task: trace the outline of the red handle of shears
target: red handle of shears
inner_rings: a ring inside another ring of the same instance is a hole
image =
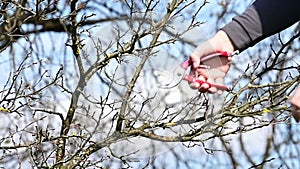
[[[204,81],[197,79],[194,77],[188,74],[182,79],[194,84],[195,82],[199,84],[200,86],[204,84],[208,84],[209,88],[214,87],[218,90],[227,91],[231,90],[229,88],[229,87],[222,85],[215,84]],[[200,60],[200,64],[207,60],[211,59],[215,57],[221,57],[219,56],[226,57],[231,57],[232,55],[231,53],[227,52],[217,52],[212,54],[211,54],[201,58]],[[192,61],[189,59],[185,60],[180,66],[184,69],[187,70],[190,65],[191,67]]]
[[[187,75],[182,79],[191,83],[195,83],[195,82],[199,84],[200,86],[204,84],[206,84],[210,87],[208,88],[214,87],[218,90],[225,91],[229,91],[230,89],[230,88],[224,85],[220,85],[212,83],[209,83],[209,82],[197,79],[194,79],[196,78],[190,75]]]
[[[224,57],[228,57],[227,58],[232,56],[234,54],[232,54],[228,52],[218,52],[211,54],[201,58],[200,60],[200,64],[206,61],[215,57],[220,57],[220,56]],[[187,70],[190,65],[191,67],[192,63],[192,62],[190,58],[186,60],[182,63],[180,65],[183,69]]]

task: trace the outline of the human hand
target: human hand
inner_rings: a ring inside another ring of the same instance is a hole
[[[290,101],[292,105],[292,110],[291,108],[292,114],[293,116],[296,121],[299,122],[300,120],[300,87],[298,87],[294,96],[292,96]]]
[[[203,64],[210,67],[209,69],[204,68],[203,66],[199,66],[200,62],[200,58],[210,54],[222,51],[232,53],[234,52],[234,48],[226,33],[220,30],[216,35],[207,41],[199,45],[192,53],[190,57],[193,63],[192,68],[190,74],[194,76],[198,79],[203,81],[214,84],[223,85],[225,76],[229,70],[231,61],[231,57],[215,57],[204,62]],[[207,83],[203,83],[201,86],[199,83],[190,83],[190,88],[197,89],[201,92],[217,93],[220,94],[223,92],[220,89],[219,91],[214,87],[210,87]]]

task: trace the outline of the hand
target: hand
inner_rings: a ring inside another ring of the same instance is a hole
[[[300,87],[298,87],[294,96],[292,96],[290,101],[292,105],[292,110],[291,108],[292,114],[293,116],[296,121],[299,122],[300,120]]]
[[[210,66],[210,69],[206,69],[200,66],[199,66],[201,57],[217,52],[224,51],[231,53],[234,51],[233,45],[227,35],[224,31],[218,31],[216,35],[207,41],[199,45],[192,53],[190,57],[193,63],[192,67],[191,74],[196,77],[200,80],[220,85],[223,85],[225,76],[230,68],[231,58],[219,57],[214,58],[209,60],[204,63],[205,65]],[[201,92],[217,93],[221,95],[222,91],[218,91],[215,87],[209,87],[209,85],[204,83],[201,86],[197,83],[190,83],[190,88],[197,89]]]

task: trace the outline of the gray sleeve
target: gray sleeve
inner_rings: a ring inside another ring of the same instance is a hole
[[[297,22],[300,18],[300,0],[257,0],[242,14],[234,17],[232,21],[222,28],[221,30],[225,31],[231,40],[235,48],[236,49],[242,51],[249,47],[254,45],[263,39],[269,36],[279,32]]]

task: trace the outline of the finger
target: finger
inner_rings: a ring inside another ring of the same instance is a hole
[[[198,83],[190,83],[190,88],[194,89],[198,89],[200,86],[200,84]]]
[[[218,92],[217,88],[216,87],[212,87],[208,89],[208,92],[213,94]]]
[[[193,82],[195,83],[191,83],[190,85],[193,89],[197,89],[201,88],[201,85],[197,82]],[[201,76],[197,77],[197,79],[202,81],[206,81],[206,78],[204,76],[200,75]],[[208,89],[204,89],[207,87],[206,86],[205,85],[203,89],[206,90]]]
[[[194,89],[198,89],[200,86],[200,84],[199,84],[195,82],[196,83],[189,83],[190,87],[190,88]],[[197,72],[195,69],[192,69],[190,73],[191,76],[198,77],[198,73]]]
[[[205,92],[208,92],[209,87],[210,87],[208,83],[204,83],[200,85],[198,82],[199,86],[198,88],[199,92],[203,92],[201,93]],[[198,77],[198,80],[205,82],[207,82],[207,80],[205,76],[202,75]]]
[[[223,91],[222,90],[218,90],[217,93],[219,95],[223,94]]]
[[[198,53],[193,52],[190,57],[192,61],[192,67],[193,69],[197,69],[200,64],[200,57],[196,54]]]
[[[209,84],[208,83],[204,83],[198,88],[199,92],[205,93],[206,92],[210,92],[209,89]]]
[[[216,87],[211,87],[207,90],[211,93],[216,93],[218,91]],[[214,79],[210,78],[208,78],[207,81],[208,83],[213,84],[215,83]]]

